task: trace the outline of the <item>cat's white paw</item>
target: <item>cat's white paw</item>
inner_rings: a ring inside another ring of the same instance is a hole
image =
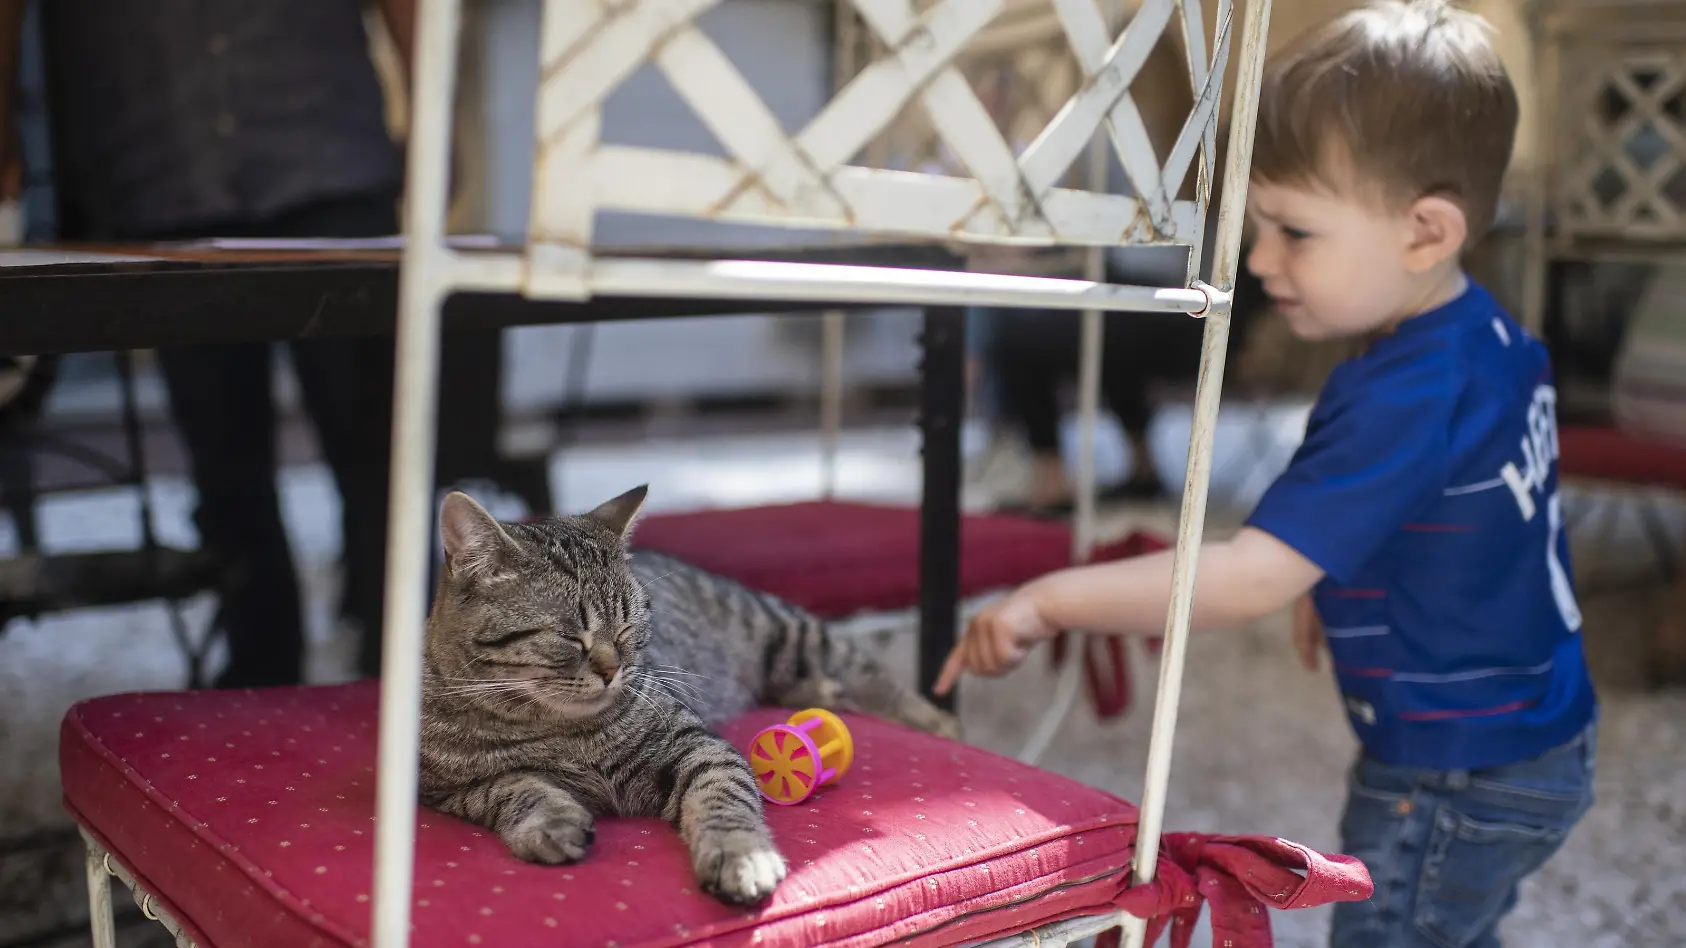
[[[728,904],[752,905],[768,898],[788,872],[784,859],[764,833],[739,830],[704,835],[700,838],[692,855],[695,874],[702,889]]]
[[[526,861],[551,865],[576,862],[584,858],[595,837],[594,822],[589,812],[577,805],[551,805],[539,806],[513,828],[502,835],[514,855]]]

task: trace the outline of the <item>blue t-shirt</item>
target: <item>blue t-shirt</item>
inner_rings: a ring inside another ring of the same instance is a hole
[[[1275,536],[1321,567],[1326,575],[1313,592],[1350,720],[1367,754],[1386,763],[1446,770],[1492,767],[1527,759],[1572,739],[1596,714],[1596,699],[1585,663],[1557,480],[1556,398],[1548,353],[1510,318],[1486,290],[1472,283],[1455,301],[1413,318],[1332,372],[1311,414],[1305,437],[1288,468],[1261,499],[1247,523]]]

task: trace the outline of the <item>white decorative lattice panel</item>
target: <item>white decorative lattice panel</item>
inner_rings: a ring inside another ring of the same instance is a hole
[[[969,42],[951,64],[965,77],[1012,148],[1019,152],[1042,130],[1080,86],[1084,76],[1050,0],[1005,0],[1001,12]],[[965,176],[965,166],[945,146],[923,109],[904,109],[855,161],[871,168],[932,171]],[[837,28],[839,52],[837,67],[841,82],[847,82],[889,51],[853,7],[840,5]],[[925,9],[934,4],[927,0],[919,0]]]
[[[609,7],[594,0],[548,0],[544,18],[530,243],[548,249],[547,263],[561,262],[590,248],[593,215],[600,210],[991,243],[1106,245],[1152,243],[1199,244],[1214,145],[1216,105],[1229,45],[1229,3],[1220,3],[1217,36],[1209,56],[1199,4],[1146,0],[1116,38],[1093,0],[936,0],[917,7],[912,0],[849,0],[876,53],[803,128],[787,130],[694,20],[718,0],[629,0]],[[647,61],[659,69],[719,142],[726,156],[602,144],[597,138],[601,105],[618,84]],[[1193,106],[1169,147],[1156,149],[1131,90],[1151,54],[1172,34],[1186,57]],[[1035,102],[1006,123],[985,104],[963,67],[993,57],[997,65],[1036,71]],[[1064,186],[1097,132],[1107,136],[1134,194],[1129,196]],[[928,140],[872,167],[872,145],[912,115],[929,128]],[[1038,16],[1024,15],[1037,2],[1046,9]]]
[[[1686,46],[1603,45],[1573,49],[1566,59],[1565,79],[1573,92],[1558,119],[1560,173],[1554,189],[1554,207],[1558,232],[1563,235],[1623,239],[1686,239]]]

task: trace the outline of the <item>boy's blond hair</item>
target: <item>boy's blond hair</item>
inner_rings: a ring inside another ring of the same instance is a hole
[[[1348,13],[1308,33],[1267,65],[1260,101],[1252,173],[1258,180],[1285,185],[1319,185],[1345,193],[1358,187],[1396,208],[1433,193],[1457,201],[1467,218],[1467,247],[1490,228],[1513,147],[1518,117],[1518,98],[1481,17],[1440,0],[1380,0]]]

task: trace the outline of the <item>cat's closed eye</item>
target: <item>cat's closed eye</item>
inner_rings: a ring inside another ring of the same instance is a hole
[[[486,637],[474,639],[476,644],[484,648],[503,648],[534,637],[545,634],[548,630],[542,627],[532,627],[500,632]]]

